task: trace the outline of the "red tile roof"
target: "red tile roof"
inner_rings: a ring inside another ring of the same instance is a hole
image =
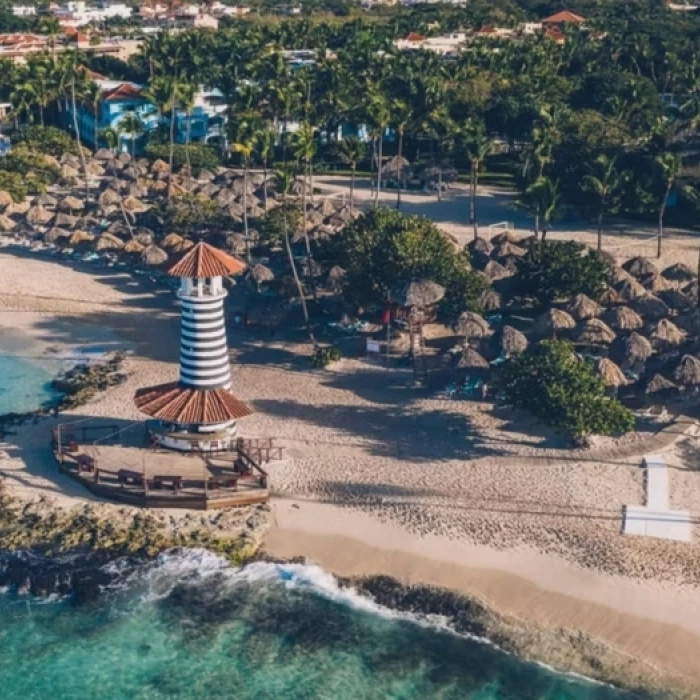
[[[243,402],[224,389],[200,390],[186,387],[178,383],[170,383],[141,389],[136,392],[134,400],[136,407],[144,414],[163,420],[183,424],[214,424],[242,418],[252,414],[252,410]]]
[[[204,242],[200,242],[192,248],[177,262],[167,271],[169,275],[178,277],[195,278],[222,277],[239,274],[246,268],[245,264],[232,256]]]
[[[411,32],[407,35],[406,40],[409,41],[421,41],[425,40],[425,36],[415,32]]]
[[[583,17],[569,11],[561,11],[549,17],[542,20],[542,24],[551,24],[574,23],[582,23],[586,20]]]
[[[117,87],[109,91],[103,96],[103,100],[112,101],[130,99],[142,97],[142,93],[141,89],[129,83],[122,83]]]
[[[496,29],[492,26],[486,25],[482,25],[482,27],[478,30],[477,34],[492,34],[496,33]]]

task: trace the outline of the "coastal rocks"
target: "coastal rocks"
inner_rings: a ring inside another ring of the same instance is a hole
[[[83,405],[92,398],[98,392],[123,383],[127,376],[120,372],[123,365],[124,357],[123,353],[116,353],[108,362],[101,364],[79,365],[68,371],[52,382],[53,388],[63,393],[63,398],[58,409],[68,409]]]

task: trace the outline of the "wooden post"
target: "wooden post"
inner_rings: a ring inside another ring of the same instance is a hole
[[[697,308],[700,308],[700,250],[699,248],[698,255],[698,262],[697,281],[698,287],[696,305],[697,303]]]
[[[389,364],[390,356],[391,330],[391,296],[390,291],[387,291],[387,338],[386,359],[387,365]]]
[[[62,438],[61,424],[59,423],[57,427],[57,452],[59,464],[63,464]]]
[[[142,467],[143,481],[144,497],[147,498],[148,496],[148,490],[147,477],[145,461],[145,453],[142,452]]]

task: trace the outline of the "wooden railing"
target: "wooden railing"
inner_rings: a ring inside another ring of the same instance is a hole
[[[244,452],[261,464],[265,464],[275,460],[281,460],[283,456],[283,448],[280,446],[275,446],[273,442],[273,438],[238,438],[236,442],[236,448],[239,453]]]

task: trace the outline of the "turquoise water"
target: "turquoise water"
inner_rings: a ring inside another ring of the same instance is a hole
[[[19,413],[30,412],[56,399],[58,395],[51,387],[51,381],[60,371],[60,367],[55,367],[55,373],[51,372],[49,367],[37,362],[8,354],[4,354],[0,349],[0,416],[12,412]]]
[[[368,698],[426,699],[609,700],[634,696],[557,673],[504,654],[486,643],[459,636],[435,624],[412,620],[384,609],[349,589],[341,589],[333,578],[316,567],[259,563],[242,570],[229,568],[222,560],[206,552],[191,551],[163,555],[158,562],[134,566],[115,563],[110,565],[118,579],[89,602],[77,603],[68,599],[43,601],[7,592],[0,596],[0,691],[3,699],[171,699],[204,700],[225,699],[356,700]]]

